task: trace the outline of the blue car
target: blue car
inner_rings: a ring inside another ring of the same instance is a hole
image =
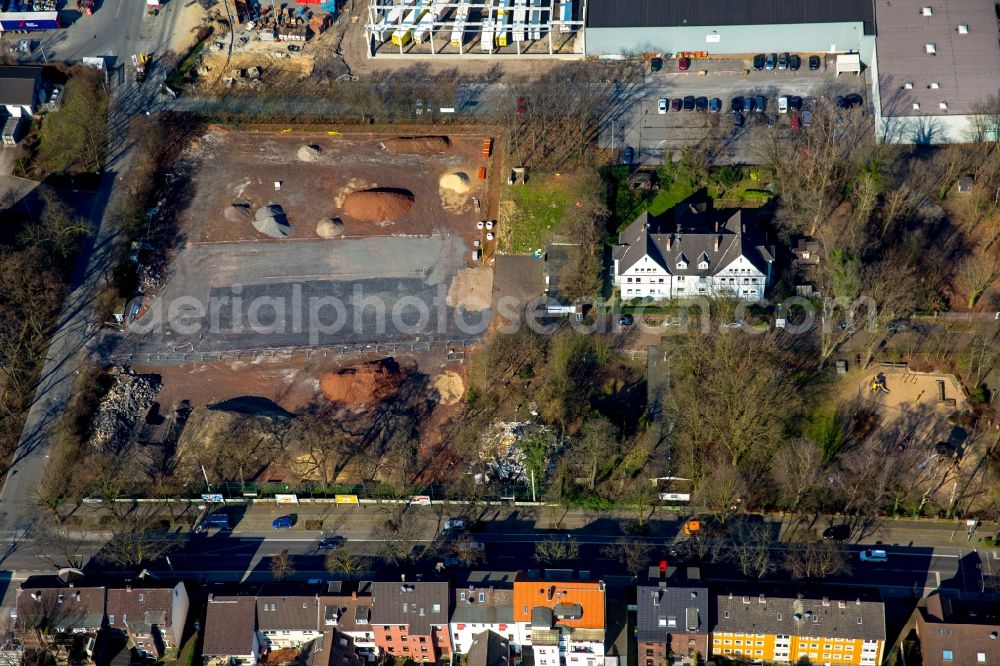
[[[272,527],[275,529],[289,529],[293,527],[295,520],[290,516],[282,516],[275,519],[272,523]]]

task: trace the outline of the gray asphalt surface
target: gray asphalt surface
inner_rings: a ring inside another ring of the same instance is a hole
[[[310,242],[201,244],[189,246],[178,255],[167,284],[144,316],[132,324],[115,352],[137,354],[184,351],[212,351],[471,337],[458,328],[455,311],[445,303],[449,286],[457,271],[465,266],[465,242],[455,234],[440,234],[427,237],[379,237]],[[474,329],[481,316],[471,312],[464,318]]]

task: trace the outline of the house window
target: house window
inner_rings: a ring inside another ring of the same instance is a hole
[[[138,599],[140,602],[144,601],[144,595],[143,593],[139,593],[138,595]]]
[[[729,619],[730,618],[730,614],[729,611],[724,611],[724,617],[725,619]],[[682,291],[684,290],[679,290]]]
[[[480,602],[485,602],[485,593],[481,592],[480,592],[478,596]]]
[[[675,616],[670,616],[672,617],[668,617],[667,624],[668,628],[669,627],[677,628],[677,621]]]
[[[437,613],[441,612],[441,608],[440,604],[433,604],[432,607],[432,612]],[[479,596],[481,596],[480,601],[482,601],[482,595]]]
[[[952,661],[953,659],[953,651],[951,650],[943,650],[943,660],[946,661]]]
[[[627,278],[627,283],[632,283],[633,281],[634,280],[630,277]]]
[[[459,596],[460,601],[465,601],[466,599],[466,594],[465,592],[461,592]]]

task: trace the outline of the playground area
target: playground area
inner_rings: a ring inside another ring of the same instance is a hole
[[[881,408],[883,420],[891,422],[904,415],[916,412],[940,414],[943,418],[957,411],[964,411],[968,409],[968,403],[958,380],[954,375],[948,374],[914,372],[904,368],[885,368],[858,375],[856,388],[857,395],[862,396],[866,402],[876,404]]]

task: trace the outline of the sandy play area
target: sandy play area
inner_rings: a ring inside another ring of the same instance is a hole
[[[917,412],[933,412],[944,417],[954,412],[968,410],[968,405],[957,379],[951,374],[923,373],[897,369],[874,369],[866,373],[859,375],[852,393],[861,397],[867,402],[879,405],[883,413],[883,418],[894,420],[905,414]],[[881,374],[884,379],[883,384],[888,393],[880,389],[872,390],[872,383]],[[940,387],[939,382],[943,382],[944,394],[944,402],[940,400]]]

